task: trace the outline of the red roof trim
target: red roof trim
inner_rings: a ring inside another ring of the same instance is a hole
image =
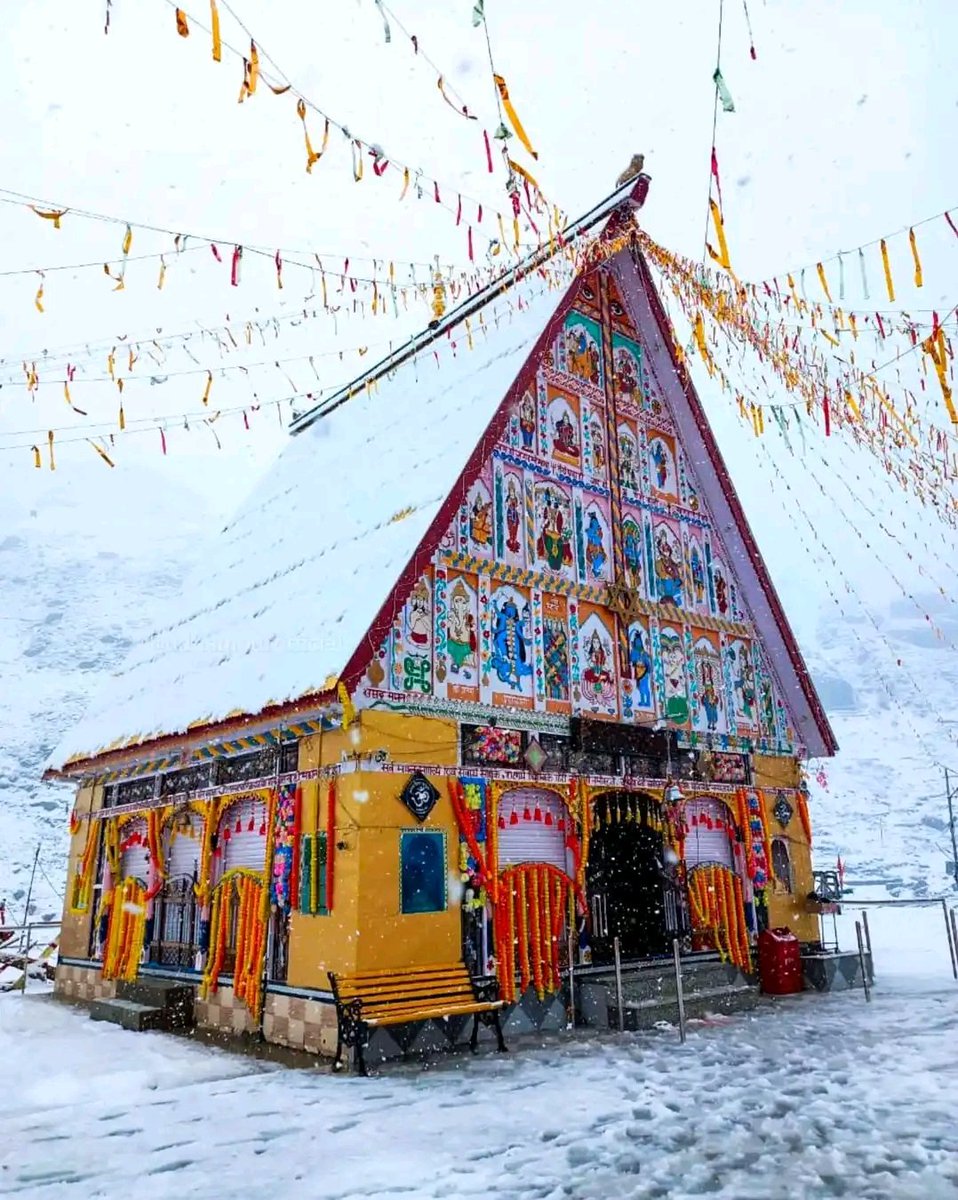
[[[805,698],[829,755],[837,752],[838,744],[772,580],[769,574],[739,498],[731,482],[729,473],[694,385],[686,368],[675,355],[673,331],[644,256],[638,246],[632,248],[632,261],[648,299],[651,310],[670,358],[708,455],[714,473],[731,512],[750,562],[769,605]]]

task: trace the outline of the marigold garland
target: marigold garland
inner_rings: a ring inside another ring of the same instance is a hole
[[[135,879],[127,877],[113,892],[110,902],[110,915],[104,951],[102,978],[107,979],[135,980],[143,948],[146,922],[146,889]]]
[[[798,811],[801,823],[808,846],[811,848],[812,844],[812,829],[806,794],[803,790],[799,790],[798,795]]]
[[[93,871],[99,831],[97,822],[89,821],[86,842],[72,881],[69,909],[72,914],[80,914],[87,911],[92,897]]]
[[[745,973],[751,973],[752,965],[744,911],[743,893],[740,882],[733,872],[724,866],[710,865],[693,868],[689,878],[689,893],[694,927],[711,937],[723,961],[730,960]]]

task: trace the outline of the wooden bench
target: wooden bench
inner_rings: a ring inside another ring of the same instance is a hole
[[[361,1074],[368,1075],[363,1052],[371,1029],[457,1016],[474,1016],[470,1047],[476,1053],[480,1021],[495,1028],[499,1052],[506,1052],[498,1013],[503,1003],[498,997],[498,982],[494,979],[473,980],[463,963],[404,969],[389,969],[330,975],[338,1020],[338,1037],[334,1070],[341,1070],[345,1065],[342,1056],[344,1046],[355,1046]]]

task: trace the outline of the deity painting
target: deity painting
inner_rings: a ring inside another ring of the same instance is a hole
[[[702,546],[694,537],[690,539],[688,550],[689,575],[691,583],[692,601],[696,607],[705,607],[707,603],[706,598],[707,594],[705,564]]]
[[[615,711],[616,703],[616,684],[612,636],[599,617],[593,614],[584,623],[580,632],[582,696],[583,706],[597,710]]]
[[[531,613],[528,599],[514,588],[506,586],[498,589],[492,598],[491,611],[492,637],[491,644],[492,650],[489,665],[501,683],[516,691],[526,690],[523,681],[532,674],[531,635]]]
[[[521,439],[521,445],[524,450],[533,451],[535,446],[536,418],[536,403],[533,389],[527,389],[519,402],[518,411],[519,428]]]
[[[619,293],[611,277],[608,282],[609,310],[613,323],[631,329],[632,322]]]
[[[678,499],[677,469],[673,438],[663,434],[649,433],[649,458],[653,489],[665,497],[672,499]]]
[[[585,555],[589,579],[596,579],[603,578],[607,574],[608,554],[608,537],[604,522],[595,508],[591,508],[587,511],[584,528],[585,540]]]
[[[548,411],[550,450],[552,457],[558,461],[579,468],[582,458],[578,400],[573,396],[550,389]]]
[[[565,357],[567,372],[597,387],[602,387],[602,369],[600,343],[601,331],[597,322],[574,311],[567,319],[564,331]]]
[[[710,733],[719,731],[720,722],[724,726],[724,711],[722,665],[718,647],[711,638],[701,634],[696,640],[693,653],[698,693],[699,710],[696,714],[694,724],[697,729]]]
[[[773,689],[770,681],[763,677],[760,686],[762,721],[768,733],[775,733],[775,716],[776,710]]]
[[[592,412],[589,417],[589,427],[591,447],[591,469],[593,474],[604,475],[607,464],[605,433],[604,424],[600,413]]]
[[[727,575],[723,564],[717,559],[713,560],[712,575],[714,588],[716,608],[721,616],[731,616],[730,605],[729,585]]]
[[[726,654],[732,687],[736,723],[752,727],[757,724],[757,689],[754,668],[748,643],[736,639],[727,646]]]
[[[660,632],[664,686],[665,717],[675,724],[685,724],[689,721],[690,711],[688,693],[686,656],[681,633],[670,627],[663,627]]]
[[[493,513],[492,500],[484,484],[478,482],[473,486],[467,506],[467,522],[470,547],[475,553],[486,554],[492,551],[493,524]]]
[[[637,475],[637,467],[638,453],[636,436],[629,426],[620,423],[618,430],[619,452],[619,476],[621,486],[634,492],[639,492],[639,485]]]
[[[638,345],[616,333],[612,336],[614,383],[617,395],[637,403],[640,398],[640,380],[641,376],[640,357],[641,352]]]
[[[474,593],[461,578],[457,578],[449,593],[446,648],[449,660],[449,676],[471,683],[476,680],[478,668],[478,644],[476,622],[476,599]]]
[[[522,498],[521,483],[517,476],[513,474],[506,475],[503,509],[503,517],[506,549],[512,555],[517,555],[521,553]]]
[[[656,595],[661,603],[666,603],[681,607],[683,603],[683,584],[681,550],[678,538],[671,528],[663,523],[656,526],[654,536],[654,563]]]
[[[432,628],[432,607],[430,587],[428,579],[420,578],[411,593],[405,609],[405,634],[407,642],[414,648],[425,650],[431,644]]]
[[[624,519],[622,527],[623,560],[629,584],[634,588],[641,589],[643,576],[643,559],[642,536],[640,527],[634,518],[628,516]]]
[[[546,700],[565,702],[569,700],[569,689],[570,679],[568,633],[565,617],[555,617],[545,616],[543,626],[544,682]]]
[[[567,572],[573,565],[571,501],[565,491],[555,484],[538,484],[536,488],[536,521],[537,539],[536,546],[538,558],[546,563],[554,572]]]
[[[628,673],[636,684],[635,696],[638,707],[648,710],[652,708],[652,675],[653,663],[649,647],[649,637],[647,629],[638,621],[628,626],[627,645]]]

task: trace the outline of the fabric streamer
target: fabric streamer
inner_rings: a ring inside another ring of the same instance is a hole
[[[715,146],[713,145],[711,151],[711,173],[715,181],[720,209],[724,207],[722,195],[717,155]]]
[[[444,76],[440,75],[437,82],[438,89],[444,100],[454,111],[470,120],[478,120],[477,116],[470,114],[466,105],[459,106],[449,96],[445,88]]]
[[[29,205],[30,209],[38,216],[53,223],[53,228],[59,230],[61,227],[61,219],[70,210],[66,209],[45,211],[37,208],[33,205]]]
[[[870,298],[866,270],[865,260],[863,250],[859,248],[858,253],[864,299],[869,300]]]
[[[914,263],[914,283],[917,288],[923,287],[923,275],[914,228],[909,228],[909,241]]]
[[[484,0],[475,0],[472,12],[472,27],[478,27],[484,20]]]
[[[207,379],[202,397],[202,402],[204,406],[208,406],[209,399],[213,380],[212,372],[208,370],[207,373]]]
[[[34,457],[34,467],[37,469],[42,469],[42,462],[39,448],[36,444],[31,447]]]
[[[718,252],[708,243],[707,250],[712,259],[731,273],[731,267],[725,232],[720,210],[715,200],[710,197],[709,206],[713,221],[719,246]]]
[[[231,286],[238,286],[240,279],[240,269],[243,250],[241,246],[237,245],[234,248],[231,265]]]
[[[87,439],[89,443],[101,459],[111,468],[115,467],[115,464],[103,448],[93,441],[89,439]]]
[[[937,332],[930,336],[922,342],[922,349],[932,360],[941,389],[944,402],[952,423],[958,425],[958,412],[955,408],[952,391],[947,379],[948,358],[944,329],[939,325]]]
[[[895,300],[895,295],[889,260],[887,245],[885,239],[880,239],[880,247],[882,260],[888,298],[892,304]]]
[[[505,79],[500,75],[494,74],[493,78],[497,87],[503,107],[516,135],[532,158],[538,160],[538,155],[531,143],[511,101]]]
[[[36,294],[34,303],[37,310],[41,313],[45,311],[43,303],[44,289],[44,277],[42,273],[40,273],[40,284]]]
[[[837,257],[838,261],[839,277],[839,299],[844,302],[845,296],[845,287],[844,266],[843,257],[840,252]]]
[[[820,283],[829,303],[832,304],[832,298],[822,262],[817,262],[816,267]]]
[[[212,54],[213,61],[220,62],[222,57],[222,44],[220,30],[220,19],[217,4],[217,0],[210,0],[211,16]]]
[[[729,113],[735,112],[735,107],[733,99],[722,75],[720,68],[716,67],[713,76],[713,80],[724,112]]]
[[[49,454],[49,468],[52,472],[55,470],[54,443],[54,439],[55,435],[53,430],[49,430],[47,434]]]
[[[328,118],[326,119],[322,144],[318,152],[314,152],[310,139],[306,122],[306,106],[304,101],[301,97],[297,102],[297,114],[302,122],[304,133],[307,156],[307,163],[306,167],[307,173],[311,173],[314,163],[320,160],[327,147],[329,135],[330,125]]]
[[[161,254],[160,259],[160,267],[157,285],[157,290],[162,290],[165,281],[166,271],[166,264],[163,256]]]
[[[178,34],[182,37],[188,37],[190,32],[186,15],[181,8],[175,8],[175,14],[176,26]]]

